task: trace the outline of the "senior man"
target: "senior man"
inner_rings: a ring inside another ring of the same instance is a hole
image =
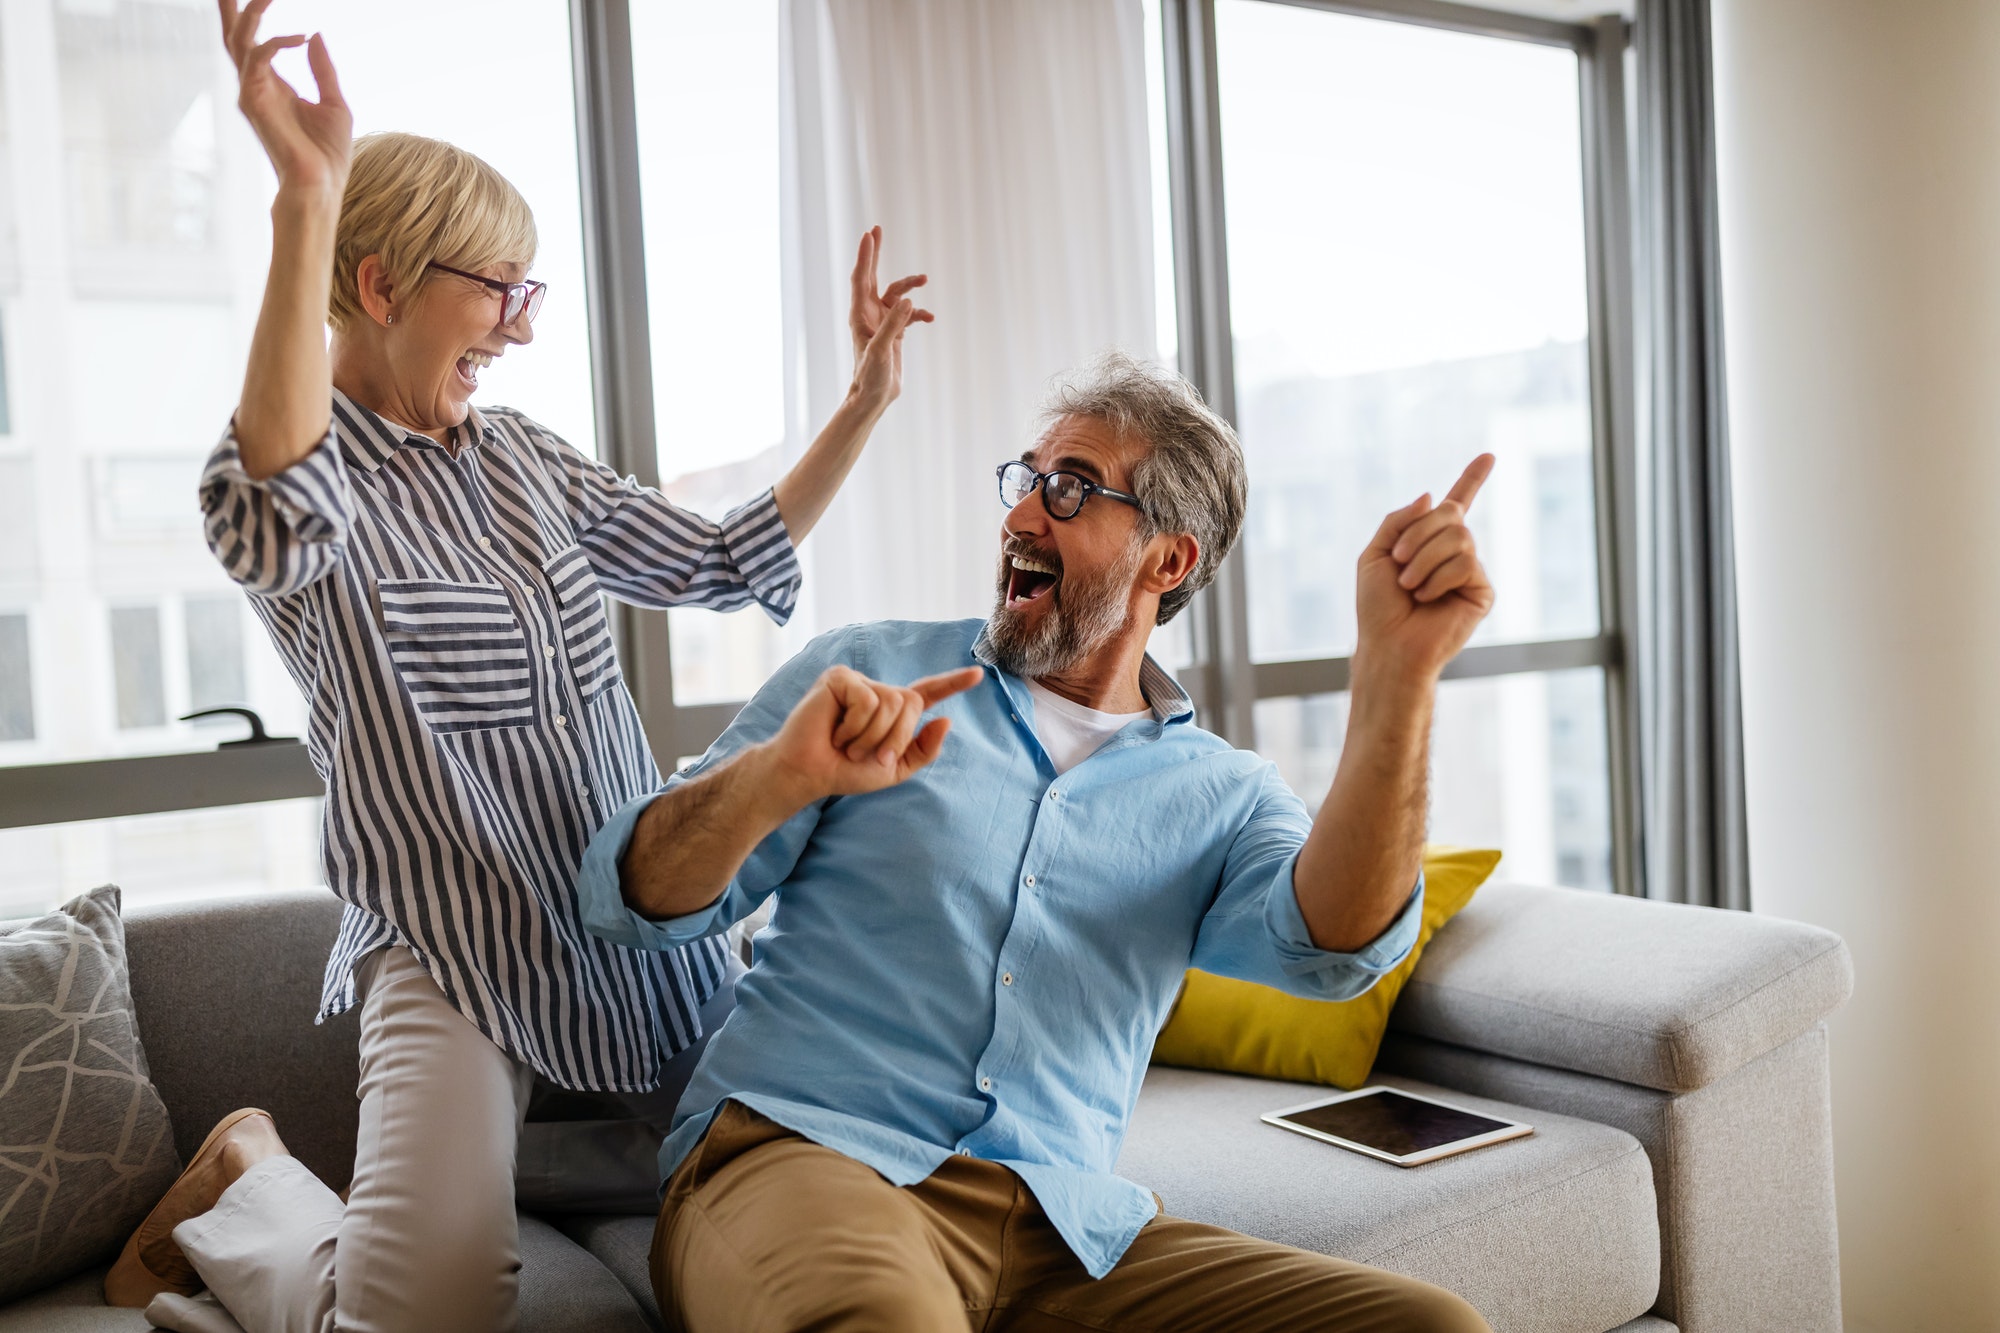
[[[1194,726],[1188,697],[1145,653],[1148,636],[1207,582],[1239,531],[1246,498],[1242,455],[1232,432],[1178,376],[1114,355],[1060,392],[1036,447],[999,470],[1005,516],[997,605],[987,621],[866,624],[823,635],[773,677],[698,765],[612,819],[587,851],[582,886],[586,927],[620,943],[665,950],[717,933],[776,896],[733,1013],[711,1041],[660,1155],[666,1185],[650,1265],[663,1314],[692,1333],[723,1329],[1198,1329],[1485,1330],[1485,1322],[1457,1296],[1408,1278],[1164,1215],[1152,1193],[1111,1173],[1155,1038],[1189,965],[1325,1000],[1359,995],[1408,954],[1419,928],[1429,726],[1436,680],[1492,604],[1465,515],[1493,460],[1481,455],[1440,505],[1425,496],[1388,517],[1361,557],[1350,720],[1338,774],[1316,821],[1267,762]]]

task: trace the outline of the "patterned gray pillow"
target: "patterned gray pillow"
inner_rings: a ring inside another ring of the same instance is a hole
[[[177,1176],[180,1166],[166,1109],[150,1080],[131,1004],[119,889],[109,886],[91,891],[48,914],[0,933],[0,1304],[111,1258]]]

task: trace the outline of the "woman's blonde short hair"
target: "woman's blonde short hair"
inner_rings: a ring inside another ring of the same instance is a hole
[[[365,317],[358,294],[358,266],[367,255],[377,254],[394,288],[414,295],[423,289],[432,260],[473,272],[496,263],[532,263],[538,244],[533,214],[518,190],[484,160],[450,143],[408,133],[380,132],[356,140],[337,229],[329,320],[337,330]]]

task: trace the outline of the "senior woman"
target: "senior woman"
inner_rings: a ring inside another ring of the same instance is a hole
[[[482,369],[529,344],[546,286],[527,277],[537,241],[523,198],[482,160],[442,142],[394,133],[351,142],[351,120],[321,38],[306,45],[319,100],[302,100],[270,67],[274,53],[305,38],[256,39],[266,0],[219,0],[227,48],[239,71],[240,103],[277,172],[272,263],[239,406],[200,483],[209,544],[253,602],[311,706],[310,755],[325,781],[324,871],[347,907],[326,973],[322,1016],[360,1005],[360,1126],[351,1196],[344,1202],[289,1155],[268,1115],[244,1110],[222,1122],[133,1240],[106,1282],[113,1303],[137,1305],[205,1283],[246,1328],[494,1330],[513,1326],[516,1300],[515,1159],[526,1099],[537,1074],[566,1089],[643,1092],[700,1033],[700,1009],[725,978],[725,953],[712,945],[661,958],[600,943],[579,926],[573,882],[586,841],[606,816],[659,781],[611,646],[600,591],[645,605],[760,606],[782,622],[800,581],[792,546],[814,526],[900,384],[900,350],[920,275],[875,291],[879,229],[862,238],[854,289],[855,381],[825,430],[774,489],[715,524],[606,469],[515,410],[471,406]]]

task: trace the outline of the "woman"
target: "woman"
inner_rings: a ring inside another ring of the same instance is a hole
[[[516,1292],[515,1153],[525,1099],[536,1074],[566,1088],[640,1092],[699,1034],[698,1010],[726,973],[720,947],[658,959],[595,941],[577,923],[573,879],[589,834],[624,802],[659,783],[613,652],[599,590],[645,605],[761,606],[782,621],[800,581],[792,547],[818,520],[900,383],[900,345],[909,323],[931,319],[907,298],[921,275],[875,290],[879,229],[862,238],[851,317],[858,362],[848,397],[797,465],[768,493],[713,524],[610,472],[518,412],[470,406],[482,368],[530,343],[545,285],[526,278],[535,250],[534,222],[521,196],[484,162],[447,144],[400,134],[350,141],[351,119],[321,38],[255,38],[267,0],[218,0],[240,100],[278,175],[271,269],[238,409],[201,482],[209,544],[251,598],[311,705],[311,756],[327,784],[323,852],[330,885],[349,903],[327,972],[323,1015],[361,1005],[360,1132],[351,1196],[344,1203],[288,1155],[266,1115],[241,1111],[218,1127],[106,1279],[113,1303],[134,1305],[205,1282],[246,1327],[493,1329],[512,1327]],[[320,100],[305,102],[271,70],[275,51],[305,43]]]

